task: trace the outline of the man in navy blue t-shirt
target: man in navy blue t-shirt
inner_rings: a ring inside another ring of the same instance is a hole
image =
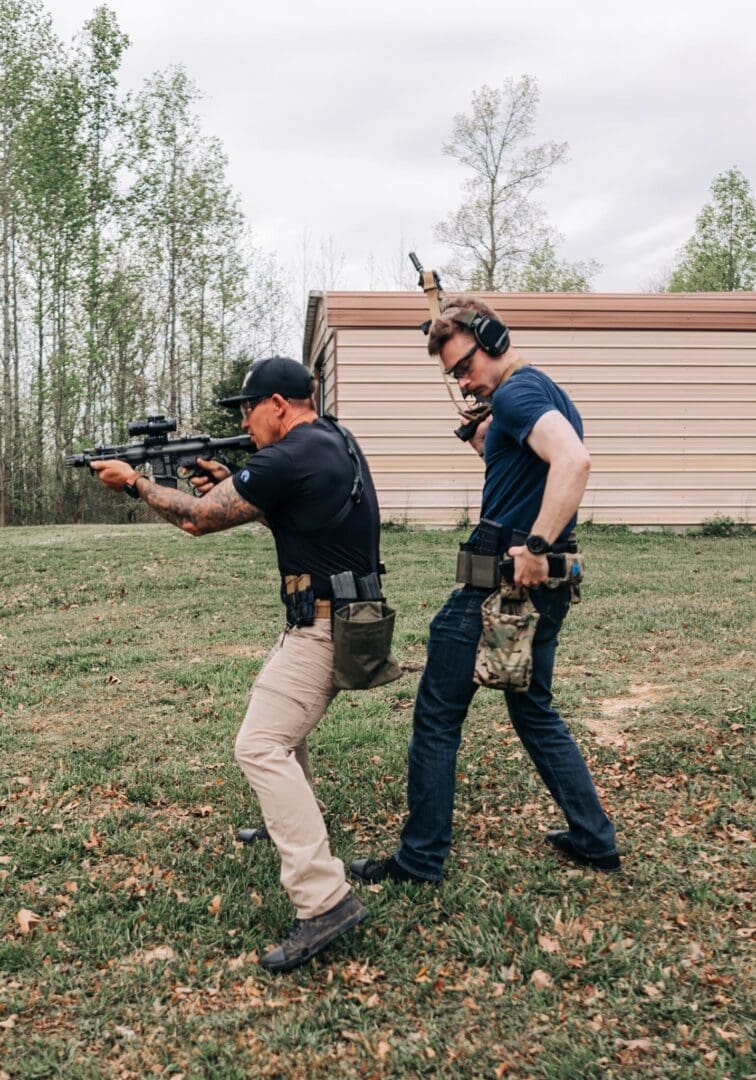
[[[582,441],[582,420],[568,395],[543,372],[527,367],[512,347],[499,354],[470,327],[477,314],[499,323],[494,312],[478,300],[447,299],[442,317],[431,326],[428,347],[465,393],[492,401],[492,415],[480,425],[470,444],[484,457],[486,468],[480,517],[501,525],[500,551],[514,557],[514,584],[528,587],[532,601],[540,615],[533,644],[533,673],[527,692],[504,691],[511,722],[547,787],[565,815],[568,829],[546,833],[546,841],[571,861],[603,871],[620,870],[613,826],[600,803],[589,770],[575,741],[552,702],[551,685],[559,630],[571,602],[569,582],[558,588],[544,587],[549,575],[548,553],[567,550],[590,468],[590,459]],[[431,623],[426,666],[419,686],[408,757],[408,814],[397,853],[386,859],[359,859],[351,865],[352,875],[362,881],[439,881],[451,844],[457,753],[464,719],[477,686],[473,680],[476,652],[482,629],[481,604],[491,590],[468,584],[454,592]]]

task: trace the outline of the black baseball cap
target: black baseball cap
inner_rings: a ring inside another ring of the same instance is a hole
[[[299,362],[287,357],[273,356],[256,361],[247,372],[241,390],[238,394],[217,402],[222,407],[234,408],[244,401],[258,401],[277,393],[286,398],[302,399],[310,397],[312,380],[312,372]]]

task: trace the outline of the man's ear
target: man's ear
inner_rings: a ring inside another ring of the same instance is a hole
[[[279,415],[282,415],[289,401],[283,396],[275,392],[271,397],[271,398]]]

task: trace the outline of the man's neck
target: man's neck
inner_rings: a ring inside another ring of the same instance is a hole
[[[497,389],[517,370],[527,363],[516,350],[510,347],[502,358],[505,363]]]
[[[281,423],[281,438],[285,437],[294,428],[304,424],[309,424],[315,422],[318,418],[317,414],[311,410],[297,411],[283,417]]]

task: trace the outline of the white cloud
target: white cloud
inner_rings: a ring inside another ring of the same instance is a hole
[[[565,236],[564,255],[570,258],[596,258],[604,267],[598,287],[622,291],[644,288],[687,238],[715,174],[736,164],[756,182],[756,97],[752,92],[756,57],[756,5],[745,0],[669,0],[610,5],[594,0],[571,5],[543,0],[516,9],[488,0],[439,0],[430,7],[389,0],[371,7],[341,0],[254,5],[228,0],[187,4],[178,0],[110,0],[133,44],[124,61],[124,81],[133,89],[152,71],[182,62],[206,95],[202,107],[205,129],[221,138],[229,155],[231,175],[256,235],[287,260],[296,260],[303,230],[332,239],[346,255],[346,279],[351,287],[365,287],[369,254],[380,262],[395,261],[401,237],[418,246],[427,266],[446,257],[432,238],[433,225],[459,204],[462,172],[440,152],[455,112],[467,110],[473,90],[526,72],[537,76],[542,92],[537,138],[570,141],[570,161],[555,172],[542,196],[552,222]],[[95,0],[48,0],[58,32],[69,37],[93,11]]]

